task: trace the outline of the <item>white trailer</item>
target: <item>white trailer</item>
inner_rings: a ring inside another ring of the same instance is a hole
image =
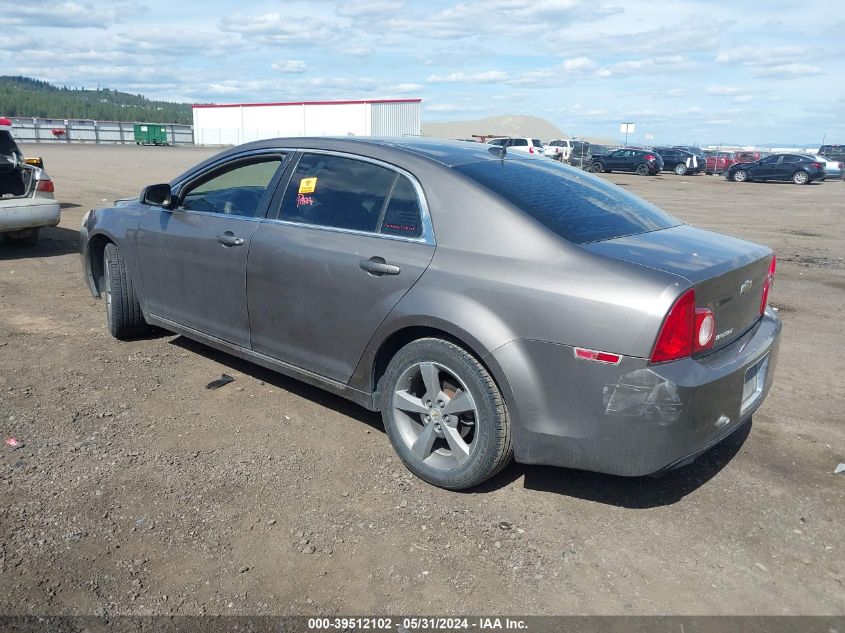
[[[193,106],[194,141],[198,145],[234,145],[267,138],[313,136],[420,136],[420,99],[397,100],[322,101],[275,103],[206,104]]]

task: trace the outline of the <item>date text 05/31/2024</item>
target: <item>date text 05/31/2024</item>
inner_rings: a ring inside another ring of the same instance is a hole
[[[465,617],[405,617],[401,618],[379,617],[356,617],[352,618],[308,618],[308,629],[312,631],[327,630],[351,631],[355,630],[412,632],[417,631],[510,630],[527,630],[527,623],[523,620],[517,618],[483,617],[469,618]]]

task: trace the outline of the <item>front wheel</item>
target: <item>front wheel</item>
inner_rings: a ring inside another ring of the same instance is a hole
[[[636,174],[637,174],[641,176],[645,176],[649,174],[649,169],[647,165],[645,164],[641,164],[637,166],[636,170]]]
[[[422,479],[436,486],[454,490],[471,488],[492,477],[508,464],[512,457],[510,421],[500,390],[487,370],[476,358],[454,343],[436,338],[414,340],[399,351],[390,362],[379,386],[382,416],[386,432],[394,449],[408,469]]]
[[[687,172],[687,167],[685,163],[677,163],[673,170],[676,175],[680,175],[681,176],[686,174]]]
[[[103,276],[101,286],[105,298],[107,323],[109,331],[115,338],[126,338],[143,333],[147,328],[133,284],[128,272],[126,262],[115,244],[109,242],[104,249],[103,262]]]
[[[604,167],[602,163],[598,161],[592,163],[590,167],[590,171],[593,173],[599,173],[603,171],[604,171]]]
[[[734,172],[733,177],[734,182],[746,182],[748,179],[748,174],[746,170],[741,169]]]
[[[809,183],[809,176],[806,172],[802,171],[798,171],[793,174],[792,180],[795,184],[802,185]]]

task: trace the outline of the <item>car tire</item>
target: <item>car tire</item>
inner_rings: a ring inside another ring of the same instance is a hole
[[[6,241],[12,245],[26,247],[33,247],[37,245],[39,234],[39,228],[34,228],[15,232],[3,234]]]
[[[144,332],[147,328],[133,283],[127,269],[127,264],[115,244],[110,243],[105,246],[103,258],[103,275],[100,287],[105,295],[107,323],[109,331],[115,338],[122,339],[138,335]]]
[[[674,166],[673,172],[677,175],[682,176],[686,174],[687,172],[687,167],[685,163],[679,163]]]
[[[642,176],[644,176],[649,175],[650,171],[648,165],[647,165],[643,163],[643,164],[638,165],[636,169],[636,174]]]
[[[810,183],[810,178],[808,173],[802,170],[794,172],[792,179],[793,183],[799,185],[804,185]]]
[[[732,178],[736,182],[746,182],[749,180],[747,171],[743,169],[739,169],[733,173]]]
[[[455,343],[437,338],[424,338],[409,343],[394,355],[379,383],[379,403],[386,432],[395,451],[409,470],[428,483],[450,490],[468,489],[478,485],[500,472],[512,460],[511,425],[501,392],[487,369],[472,355]]]
[[[604,171],[604,167],[602,163],[598,161],[596,161],[591,164],[590,168],[590,172],[595,173],[600,173]]]

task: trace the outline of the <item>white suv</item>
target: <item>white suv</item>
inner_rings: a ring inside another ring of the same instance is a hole
[[[550,141],[545,147],[545,156],[552,158],[559,161],[567,161],[570,157],[572,150],[575,145],[575,141],[568,139],[556,139]]]
[[[544,156],[544,147],[541,141],[535,138],[517,137],[504,137],[487,140],[487,144],[494,145],[520,151],[539,156]]]

